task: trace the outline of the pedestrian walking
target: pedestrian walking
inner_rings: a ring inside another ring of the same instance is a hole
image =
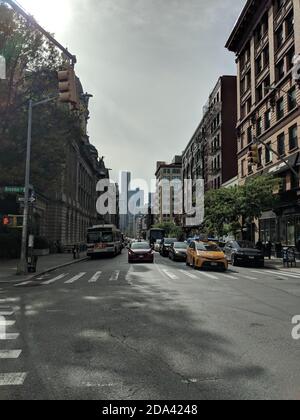
[[[269,259],[270,261],[272,256],[272,251],[273,245],[271,241],[268,241],[266,244],[266,255]]]

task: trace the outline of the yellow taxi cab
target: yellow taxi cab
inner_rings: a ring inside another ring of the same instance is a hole
[[[186,264],[196,269],[203,269],[207,268],[214,269],[219,269],[225,272],[228,268],[228,262],[225,255],[217,245],[213,242],[193,241],[189,246],[187,252],[187,260]]]

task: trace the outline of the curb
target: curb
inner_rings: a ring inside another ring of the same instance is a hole
[[[30,277],[29,277],[28,281],[36,279],[41,276],[45,274],[50,273],[54,271],[58,270],[62,268],[77,264],[85,261],[89,260],[89,257],[85,257],[83,258],[66,263],[60,265],[55,267],[52,267]]]

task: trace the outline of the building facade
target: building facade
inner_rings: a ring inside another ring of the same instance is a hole
[[[226,45],[228,49],[236,54],[237,68],[237,84],[238,116],[237,130],[238,136],[238,170],[239,183],[243,184],[248,178],[265,174],[272,174],[281,178],[282,182],[279,202],[277,206],[264,214],[259,223],[255,238],[259,237],[264,241],[280,242],[289,245],[295,245],[300,237],[300,231],[299,180],[280,159],[277,154],[287,159],[289,163],[299,174],[299,145],[298,141],[300,117],[299,107],[300,95],[300,90],[293,78],[293,60],[296,54],[300,54],[300,0],[248,0],[234,28]],[[251,146],[255,143],[258,138],[260,143],[258,151],[259,163],[257,167],[248,165],[247,154]],[[265,145],[270,146],[277,153],[273,153]]]
[[[236,156],[237,152],[236,133],[237,111],[236,76],[222,76],[219,79],[210,96],[204,108],[203,116],[197,129],[183,153],[182,162],[183,179],[192,180],[193,188],[192,186],[193,202],[196,202],[196,179],[204,179],[205,192],[213,189],[219,189],[230,180],[237,176],[238,169]]]
[[[155,212],[155,223],[174,223],[178,225],[182,223],[182,214],[175,214],[175,201],[176,199],[174,191],[176,191],[176,182],[178,181],[182,181],[182,156],[175,156],[171,164],[161,161],[157,162],[157,166],[155,175],[156,177],[156,188],[154,212]],[[167,186],[163,186],[165,182]],[[182,207],[180,212],[182,213]],[[175,188],[174,190],[173,184]]]

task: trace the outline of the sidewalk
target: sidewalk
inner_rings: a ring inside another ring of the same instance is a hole
[[[0,283],[3,282],[24,281],[43,274],[43,273],[53,271],[61,267],[77,263],[83,261],[87,258],[85,253],[80,253],[80,259],[76,260],[73,259],[73,254],[64,253],[66,254],[53,254],[43,257],[39,257],[37,265],[37,272],[33,274],[29,273],[28,275],[22,276],[17,276],[16,273],[17,267],[19,260],[5,260],[0,259]]]
[[[271,257],[273,258],[270,260],[267,258],[265,258],[265,266],[268,268],[280,269],[295,270],[296,269],[300,270],[300,262],[298,259],[297,262],[297,266],[295,267],[284,267],[282,258],[278,259],[280,258]]]

